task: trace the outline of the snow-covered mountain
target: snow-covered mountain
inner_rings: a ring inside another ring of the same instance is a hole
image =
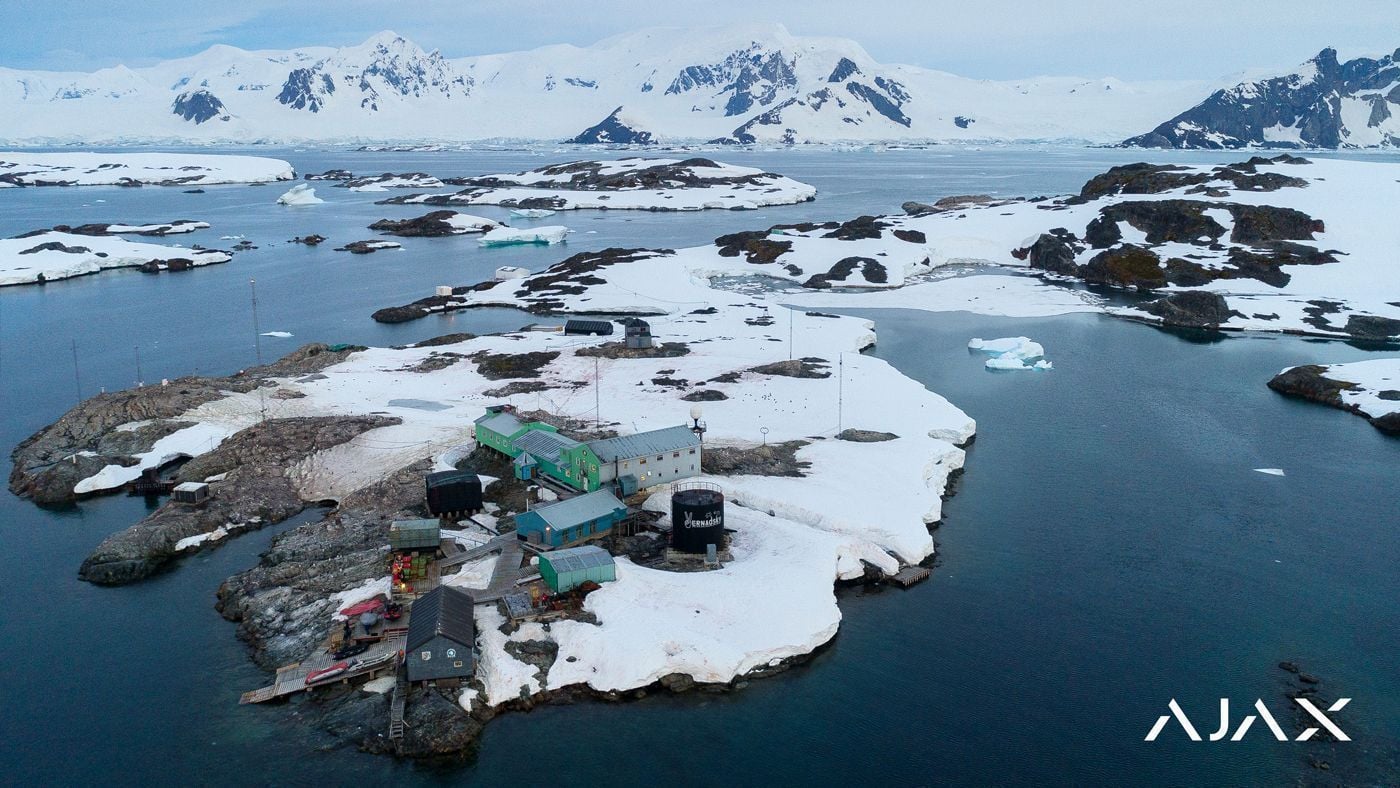
[[[1191,104],[1215,86],[1197,82],[1128,84],[1117,80],[1052,77],[1003,82],[969,79],[929,69],[878,63],[855,42],[843,39],[795,37],[779,24],[693,30],[654,28],[614,37],[588,47],[557,45],[526,52],[448,59],[386,30],[355,46],[255,52],[219,45],[194,56],[139,69],[120,66],[88,74],[0,70],[0,140],[8,144],[143,141],[237,142],[262,141],[459,141],[493,139],[569,140],[642,143],[679,141],[788,142],[855,140],[1067,140],[1113,143]]]
[[[1200,103],[1151,130],[1122,143],[1128,146],[1183,148],[1300,147],[1338,148],[1400,147],[1400,50],[1379,58],[1360,57],[1341,63],[1335,49],[1327,48],[1289,74],[1245,81],[1214,93]]]

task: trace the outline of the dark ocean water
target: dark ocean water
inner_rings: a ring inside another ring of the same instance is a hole
[[[219,582],[256,561],[275,529],[242,536],[139,585],[106,590],[76,581],[77,566],[99,540],[145,515],[142,499],[107,497],[55,512],[0,494],[0,605],[1,763],[13,782],[345,784],[365,779],[502,785],[530,774],[564,784],[903,782],[913,784],[1280,784],[1308,777],[1305,745],[1275,742],[1257,729],[1243,742],[1188,743],[1174,727],[1151,745],[1141,739],[1174,696],[1208,733],[1222,696],[1242,707],[1261,697],[1283,718],[1281,659],[1295,659],[1324,679],[1325,693],[1355,698],[1339,717],[1357,742],[1336,754],[1337,777],[1394,784],[1400,727],[1399,444],[1356,417],[1276,396],[1262,385],[1284,365],[1368,358],[1374,351],[1294,338],[1237,338],[1209,343],[1092,315],[1028,320],[876,310],[879,354],[977,418],[979,434],[937,537],[942,560],[931,581],[908,591],[844,591],[842,633],[808,665],[733,694],[651,698],[638,703],[547,708],[494,720],[470,763],[433,769],[345,751],[319,752],[283,708],[237,707],[238,693],[265,680],[212,604]],[[414,215],[414,208],[372,205],[377,196],[318,186],[326,205],[293,209],[271,204],[285,186],[211,188],[199,196],[154,187],[0,190],[0,234],[64,223],[201,219],[215,224],[186,242],[228,246],[219,235],[244,235],[260,249],[182,276],[112,272],[51,285],[0,289],[0,443],[9,448],[68,409],[77,395],[134,384],[137,348],[146,382],[193,372],[223,374],[255,362],[248,279],[257,278],[261,329],[292,331],[294,339],[262,338],[268,359],[309,341],[402,344],[453,331],[512,330],[531,318],[508,310],[483,310],[389,327],[368,320],[373,309],[422,297],[433,285],[472,283],[505,263],[540,269],[574,252],[611,246],[688,246],[736,230],[897,210],[900,202],[959,193],[1042,194],[1075,191],[1086,177],[1140,153],[1085,149],[725,152],[720,159],[777,170],[819,186],[817,202],[754,212],[560,214],[545,221],[575,228],[566,248],[477,249],[474,239],[404,239],[405,251],[351,257],[330,247],[370,236],[371,220]],[[289,159],[302,173],[342,166],[360,172],[423,170],[439,175],[508,171],[564,159],[573,154],[530,150],[402,155],[282,149],[251,151]],[[968,338],[1022,334],[1043,342],[1056,368],[1050,373],[990,374],[964,349]],[[316,250],[282,242],[311,231],[332,239]],[[1256,467],[1283,467],[1284,478],[1252,472]]]

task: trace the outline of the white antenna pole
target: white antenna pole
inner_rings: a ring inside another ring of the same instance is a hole
[[[73,361],[75,387],[78,403],[82,402],[81,386],[78,357],[75,339],[70,339],[71,345]]]
[[[788,344],[789,356],[789,360],[792,360],[794,355],[793,346],[793,328],[794,310],[789,309],[789,340]]]
[[[838,434],[843,431],[843,395],[844,373],[844,354],[838,354]]]
[[[599,372],[599,357],[595,356],[595,430],[600,429],[600,400],[599,387],[600,383]]]
[[[257,308],[256,284],[255,279],[250,279],[251,308],[255,343],[255,352],[257,364],[260,368],[263,363],[260,344],[260,331]],[[265,394],[260,382],[258,388],[260,408],[260,421],[266,421],[266,411]]]

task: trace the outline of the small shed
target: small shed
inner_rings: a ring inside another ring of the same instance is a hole
[[[540,573],[546,584],[554,593],[567,592],[587,581],[602,583],[616,580],[616,566],[612,555],[595,544],[542,553],[539,560]]]
[[[393,520],[389,530],[390,547],[394,550],[426,550],[438,548],[441,540],[440,521],[435,519]]]
[[[636,318],[628,318],[623,321],[625,337],[625,347],[631,349],[644,349],[652,347],[652,336],[649,325],[646,321]]]
[[[613,325],[611,321],[603,320],[571,319],[566,321],[563,332],[567,335],[588,335],[607,336],[613,333]]]
[[[471,677],[474,668],[473,653],[475,638],[472,598],[465,592],[452,586],[439,586],[419,598],[411,607],[404,656],[408,681],[413,682],[457,680]]]
[[[548,548],[564,547],[605,536],[627,516],[627,507],[608,490],[599,490],[535,508],[516,515],[516,532],[519,539]]]
[[[210,492],[209,484],[202,482],[185,482],[174,487],[172,491],[172,499],[177,502],[185,504],[199,504],[208,499]]]

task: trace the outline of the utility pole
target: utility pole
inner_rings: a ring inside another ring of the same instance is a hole
[[[838,354],[838,434],[843,431],[843,396],[844,374],[844,353]]]
[[[71,344],[73,363],[75,386],[75,390],[78,403],[82,403],[81,383],[80,378],[78,358],[75,339],[70,339]]]
[[[599,388],[600,384],[599,371],[599,357],[595,356],[595,430],[600,429],[600,397]]]
[[[794,311],[790,308],[788,309],[789,317],[789,339],[788,344],[789,356],[789,360],[792,360],[794,356],[793,343],[793,327]]]
[[[260,331],[257,307],[256,284],[255,279],[250,279],[251,308],[255,345],[255,353],[257,364],[260,368],[263,363],[260,344]],[[260,421],[265,421],[267,416],[266,411],[265,394],[259,382],[258,388],[260,411]]]

